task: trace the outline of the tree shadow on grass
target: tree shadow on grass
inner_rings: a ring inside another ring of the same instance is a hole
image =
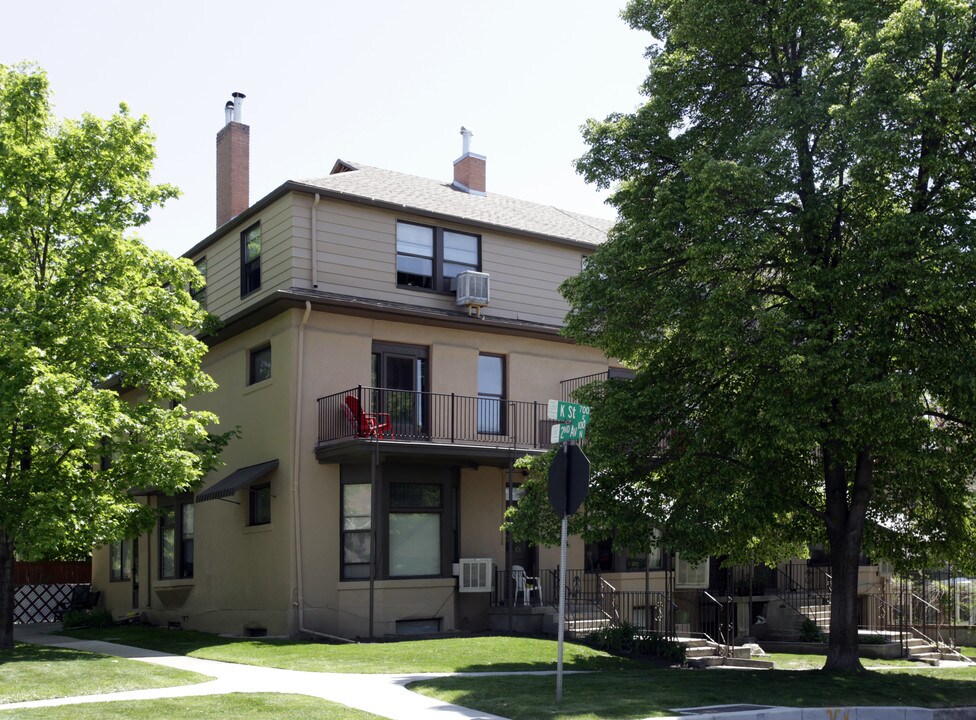
[[[590,715],[611,720],[672,713],[675,708],[735,703],[798,707],[886,706],[953,707],[976,705],[976,671],[966,670],[970,677],[939,676],[940,671],[924,674],[873,672],[852,676],[810,671],[711,671],[680,669],[632,669],[621,672],[568,675],[564,678],[563,703],[557,707],[555,703],[555,679],[550,677],[438,678],[411,684],[410,689],[454,703],[518,720],[550,719],[555,715]]]
[[[14,649],[9,651],[0,651],[0,666],[10,663],[29,662],[35,662],[50,663],[62,661],[84,661],[104,659],[104,656],[82,651],[65,648],[35,645],[23,643],[16,643]]]

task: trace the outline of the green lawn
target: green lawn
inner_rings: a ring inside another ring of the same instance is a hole
[[[323,672],[366,673],[465,672],[552,670],[556,664],[556,645],[553,641],[527,638],[470,637],[368,644],[331,644],[271,639],[243,639],[222,638],[199,632],[135,626],[122,626],[115,628],[66,631],[62,634],[79,638],[101,640],[207,659],[268,667]],[[629,665],[626,661],[584,646],[566,643],[564,662],[566,669],[582,670],[617,669]]]
[[[8,703],[80,695],[106,693],[137,689],[167,687],[203,682],[212,678],[196,673],[172,669],[130,660],[67,649],[21,644],[17,644],[12,651],[0,652],[0,703]]]
[[[564,678],[564,693],[562,707],[555,706],[555,681],[553,677],[443,678],[420,682],[409,686],[412,690],[450,702],[519,720],[624,720],[674,714],[672,708],[734,703],[746,703],[808,707],[834,707],[850,705],[903,705],[933,707],[976,705],[976,669],[902,670],[869,673],[852,677],[832,675],[815,671],[707,671],[635,666],[611,673],[568,675]]]
[[[976,668],[930,668],[900,661],[866,661],[869,665],[891,668],[852,677],[819,673],[825,657],[775,654],[769,657],[783,669],[768,671],[707,671],[670,668],[660,664],[622,659],[578,645],[566,643],[566,670],[587,670],[595,672],[565,675],[564,701],[559,709],[554,704],[555,680],[554,676],[477,678],[463,677],[437,679],[414,684],[411,689],[445,700],[518,720],[627,720],[673,714],[672,708],[729,703],[748,703],[814,707],[852,705],[976,706]],[[71,632],[73,636],[105,640],[206,658],[281,668],[336,672],[444,672],[553,670],[557,643],[548,640],[502,637],[483,637],[350,645],[339,645],[278,640],[236,640],[187,631],[176,631],[135,626]]]
[[[215,718],[233,718],[237,720],[276,720],[280,718],[291,720],[383,720],[377,716],[321,699],[298,695],[256,693],[138,701],[96,703],[58,707],[0,711],[2,720],[62,720],[68,716],[72,720],[163,720],[177,717],[181,720],[211,720]]]

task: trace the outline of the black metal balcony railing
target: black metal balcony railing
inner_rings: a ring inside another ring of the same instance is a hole
[[[594,382],[612,380],[618,379],[623,380],[628,380],[634,378],[634,372],[624,368],[610,368],[606,371],[561,381],[561,399],[564,401],[576,401],[576,391],[581,388]]]
[[[550,429],[554,421],[546,419],[547,403],[518,401],[481,397],[358,386],[354,388],[318,399],[318,443],[324,443],[353,438],[364,438],[413,442],[468,443],[538,449],[547,449],[550,445]]]

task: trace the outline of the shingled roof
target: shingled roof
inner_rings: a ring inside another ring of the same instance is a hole
[[[474,195],[455,189],[449,183],[396,172],[339,159],[330,176],[291,181],[297,184],[339,196],[392,205],[445,217],[539,235],[597,245],[604,241],[613,221],[496,194]]]

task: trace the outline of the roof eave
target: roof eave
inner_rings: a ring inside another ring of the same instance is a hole
[[[564,246],[594,251],[598,245],[592,243],[523,229],[506,225],[485,222],[450,214],[431,211],[411,206],[320,187],[305,183],[289,180],[276,188],[240,214],[229,220],[184,253],[183,257],[192,258],[200,253],[217,240],[229,233],[234,225],[247,225],[251,219],[269,205],[290,192],[295,192],[364,205],[400,212],[405,212],[437,220],[446,221],[472,228],[495,230]]]

